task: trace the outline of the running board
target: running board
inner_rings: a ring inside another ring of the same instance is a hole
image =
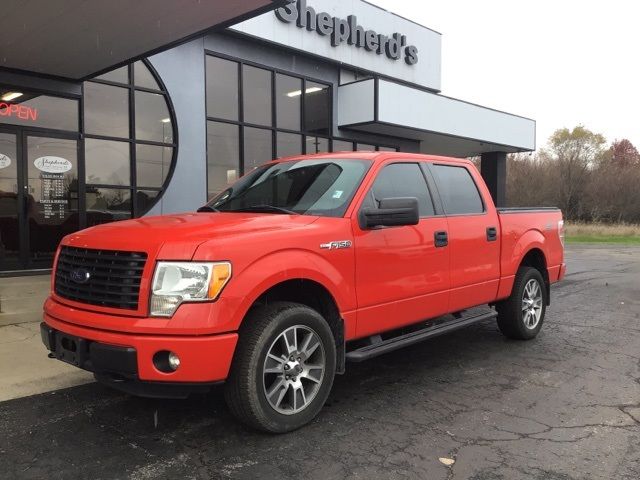
[[[497,316],[497,312],[492,310],[488,312],[471,316],[464,316],[435,325],[429,326],[416,331],[376,342],[346,353],[346,360],[352,362],[361,362],[392,351],[418,343],[431,338],[463,328],[478,322],[493,319]]]

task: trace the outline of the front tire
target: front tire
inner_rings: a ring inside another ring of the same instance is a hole
[[[225,386],[225,399],[232,413],[242,422],[259,430],[275,433],[284,433],[301,427],[315,418],[324,404],[330,392],[335,374],[336,362],[336,348],[332,332],[324,318],[316,311],[304,305],[288,302],[275,302],[269,305],[252,309],[244,320],[230,373]]]
[[[536,337],[542,326],[546,310],[546,301],[547,295],[545,283],[541,274],[537,269],[530,267],[520,267],[516,275],[512,292],[510,297],[496,305],[498,315],[497,322],[500,330],[507,337],[522,340],[528,340]]]

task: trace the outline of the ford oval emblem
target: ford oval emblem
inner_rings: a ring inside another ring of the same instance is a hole
[[[83,284],[88,282],[91,277],[91,275],[89,271],[80,267],[79,269],[75,269],[70,272],[70,279],[74,282],[79,284]]]

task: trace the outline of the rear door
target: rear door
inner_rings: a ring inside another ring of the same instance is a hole
[[[352,217],[354,235],[356,262],[355,281],[358,305],[357,336],[366,336],[441,315],[447,311],[449,279],[449,252],[447,246],[435,247],[434,233],[447,231],[446,218],[437,212],[425,178],[425,174],[417,162],[395,161],[381,165],[356,213],[367,207],[376,207],[381,199],[399,197],[417,197],[420,210],[420,220],[417,225],[368,229],[362,229],[357,214]]]
[[[429,169],[432,173],[448,223],[448,238],[450,254],[450,277],[451,287],[449,305],[449,311],[453,312],[466,308],[495,300],[497,294],[500,272],[500,231],[497,213],[493,205],[483,201],[480,186],[486,190],[477,171],[464,165],[434,163],[429,165]],[[484,198],[489,198],[487,191]]]

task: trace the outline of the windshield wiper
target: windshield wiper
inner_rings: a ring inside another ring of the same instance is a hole
[[[255,205],[243,208],[234,210],[234,211],[239,212],[269,212],[286,214],[295,215],[300,215],[300,213],[281,207],[269,205]]]
[[[199,213],[204,212],[219,212],[219,210],[215,208],[208,205],[205,205],[197,209],[198,214]]]

